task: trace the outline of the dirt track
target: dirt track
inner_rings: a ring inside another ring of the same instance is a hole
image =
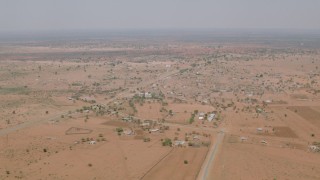
[[[197,178],[197,180],[204,180],[208,179],[209,171],[211,167],[214,162],[215,157],[222,142],[225,134],[224,130],[221,130],[218,135],[216,139],[212,145],[210,149],[208,154],[207,155],[205,162],[204,162],[199,174]],[[211,179],[213,179],[212,175],[210,178]]]

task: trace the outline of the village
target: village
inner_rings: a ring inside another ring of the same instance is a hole
[[[289,179],[320,179],[320,170],[320,83],[320,48],[314,45],[307,47],[288,40],[289,45],[269,44],[241,39],[241,43],[233,43],[226,40],[189,41],[176,39],[166,40],[152,38],[143,41],[133,37],[126,40],[119,40],[115,37],[111,40],[97,39],[93,40],[54,42],[33,42],[32,46],[21,44],[1,44],[0,69],[0,164],[0,179],[107,179],[161,179],[198,179],[202,176],[210,177],[215,174],[216,179]]]

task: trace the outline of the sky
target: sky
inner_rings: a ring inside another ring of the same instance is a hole
[[[267,29],[320,29],[320,0],[0,0],[0,31],[33,31],[96,30],[119,29],[207,29],[213,28],[234,29],[250,28]]]

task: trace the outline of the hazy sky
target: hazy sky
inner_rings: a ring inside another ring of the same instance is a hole
[[[153,29],[182,28],[274,28],[315,29],[320,29],[320,0],[0,0],[0,31],[60,30],[113,29],[142,29],[149,28]]]

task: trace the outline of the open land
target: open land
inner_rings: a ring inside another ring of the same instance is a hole
[[[52,38],[32,40],[1,40],[0,47],[0,179],[176,179],[320,179],[320,36],[316,34],[253,34],[249,35],[225,33],[167,33],[158,33],[125,35],[107,34],[95,37],[77,38]]]

